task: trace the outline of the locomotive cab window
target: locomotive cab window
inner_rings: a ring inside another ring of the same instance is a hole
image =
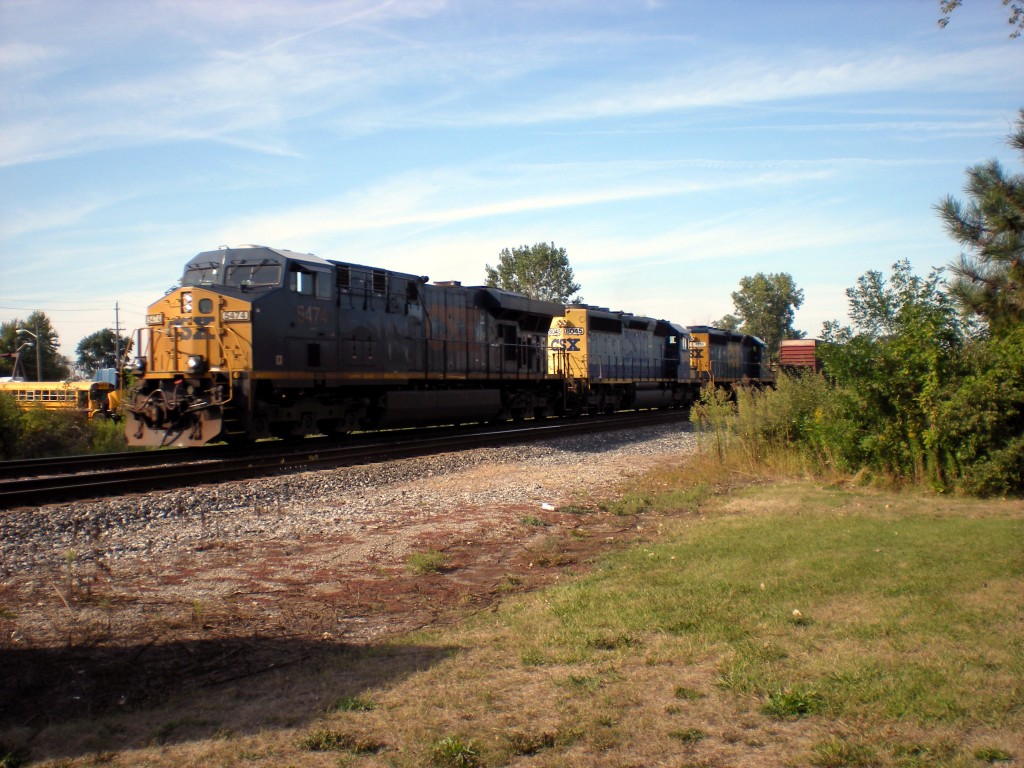
[[[294,292],[319,298],[331,298],[331,276],[327,273],[312,271],[298,264],[292,264],[289,268],[289,289]]]
[[[186,269],[181,282],[182,286],[210,285],[219,284],[220,280],[219,263],[207,262],[205,263],[189,264]]]
[[[226,266],[225,281],[228,286],[244,288],[267,288],[280,286],[281,281],[281,266],[275,262],[263,263],[248,263],[242,262]]]
[[[313,295],[314,274],[298,265],[294,264],[289,267],[288,286],[291,291],[306,295]]]
[[[317,298],[326,299],[330,299],[332,294],[331,287],[331,277],[330,273],[318,272],[315,275],[315,294]]]

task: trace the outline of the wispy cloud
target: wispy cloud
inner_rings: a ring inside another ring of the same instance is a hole
[[[712,60],[670,42],[614,30],[589,33],[584,44],[563,31],[526,35],[505,34],[458,40],[455,10],[441,2],[280,3],[265,2],[163,2],[136,29],[110,19],[122,37],[115,40],[107,30],[100,65],[88,59],[95,51],[78,40],[77,59],[58,48],[15,39],[0,47],[0,60],[22,76],[8,86],[0,129],[7,139],[0,148],[0,165],[7,166],[119,147],[187,141],[212,141],[281,156],[303,152],[293,128],[311,118],[342,135],[448,126],[478,127],[535,125],[672,114],[713,107],[774,103],[859,93],[952,88],[1005,76],[1007,61],[994,51],[957,52],[947,56],[883,51],[796,51],[785,58],[719,51]],[[592,58],[600,51],[633,57],[646,45],[650,68],[615,70]],[[191,63],[170,68],[157,67],[162,57]],[[83,35],[97,30],[97,19],[88,19]],[[74,41],[70,24],[56,38]],[[62,84],[51,78],[59,59]],[[595,72],[580,83],[579,71]]]
[[[97,212],[106,209],[120,201],[128,199],[128,194],[114,199],[95,193],[86,199],[67,197],[56,198],[46,207],[23,207],[14,202],[7,205],[0,217],[0,239],[8,239],[31,233],[37,233],[70,226],[81,222]]]
[[[539,123],[659,114],[705,108],[750,105],[876,92],[891,93],[914,89],[957,90],[965,81],[994,82],[1005,77],[1006,60],[994,51],[972,51],[940,57],[924,54],[893,54],[885,52],[834,51],[827,55],[797,51],[784,60],[748,56],[715,64],[693,61],[680,62],[676,71],[643,80],[599,82],[573,93],[555,93],[525,109],[478,116],[481,121]]]
[[[268,239],[320,240],[344,233],[414,227],[438,227],[484,219],[497,219],[524,213],[579,209],[600,204],[682,196],[734,189],[776,189],[831,176],[835,171],[826,164],[809,164],[801,168],[784,168],[776,164],[726,163],[708,161],[689,164],[670,162],[631,163],[625,162],[498,166],[471,169],[441,168],[426,172],[405,173],[353,191],[343,196],[276,214],[262,212],[231,222],[220,236],[230,242],[244,236]]]
[[[20,72],[32,71],[36,70],[46,63],[54,60],[59,54],[51,46],[13,41],[8,43],[0,44],[0,68],[5,72],[5,76],[10,77]]]

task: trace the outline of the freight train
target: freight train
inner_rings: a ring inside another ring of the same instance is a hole
[[[471,287],[274,248],[251,245],[202,252],[187,262],[180,284],[148,308],[146,327],[137,332],[134,387],[126,399],[126,439],[131,446],[193,446],[220,440],[239,441],[433,424],[487,422],[648,408],[688,407],[704,382],[765,381],[764,344],[753,337],[723,332],[702,335],[670,322],[584,305],[564,306],[489,287]],[[738,361],[734,366],[710,368],[711,360]]]

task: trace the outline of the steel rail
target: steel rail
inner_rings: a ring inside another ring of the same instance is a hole
[[[189,458],[186,463],[173,462],[179,451],[158,451],[165,459],[160,466],[119,468],[95,472],[67,472],[57,475],[0,479],[0,509],[91,499],[296,472],[318,467],[337,467],[367,464],[448,451],[466,450],[498,443],[524,443],[590,432],[631,429],[686,420],[686,410],[647,411],[564,421],[556,420],[466,432],[452,432],[431,436],[406,436],[399,432],[377,435],[375,440],[354,445],[339,445],[333,442],[302,448],[291,446],[284,450],[262,452],[241,456]]]
[[[323,443],[335,447],[341,439],[349,447],[374,444],[392,439],[394,435],[412,436],[457,433],[458,427],[423,427],[388,431],[355,433],[350,435],[305,437],[293,442],[270,440],[244,445],[230,445],[220,444],[181,448],[177,447],[151,448],[111,453],[64,456],[0,461],[0,481],[36,477],[54,477],[79,472],[95,472],[214,459],[251,457],[263,453],[300,453],[318,450]]]

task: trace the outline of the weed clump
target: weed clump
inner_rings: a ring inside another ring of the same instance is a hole
[[[464,743],[458,737],[448,736],[434,743],[431,749],[431,765],[437,768],[479,768],[482,764],[477,746],[472,742]]]
[[[786,688],[769,694],[769,700],[762,708],[762,714],[778,719],[798,719],[822,712],[825,707],[825,701],[823,696],[815,690],[797,687],[793,688]]]
[[[415,573],[422,575],[441,573],[445,571],[448,565],[448,556],[442,552],[434,550],[411,553],[408,557],[406,563],[407,568]]]
[[[375,708],[375,704],[372,700],[362,697],[354,697],[346,696],[340,698],[332,704],[328,711],[333,712],[344,712],[371,711]]]
[[[319,728],[307,734],[299,740],[299,748],[306,751],[320,752],[333,751],[345,751],[357,754],[367,754],[379,752],[386,748],[386,745],[371,739],[356,736],[340,731],[324,728]]]

